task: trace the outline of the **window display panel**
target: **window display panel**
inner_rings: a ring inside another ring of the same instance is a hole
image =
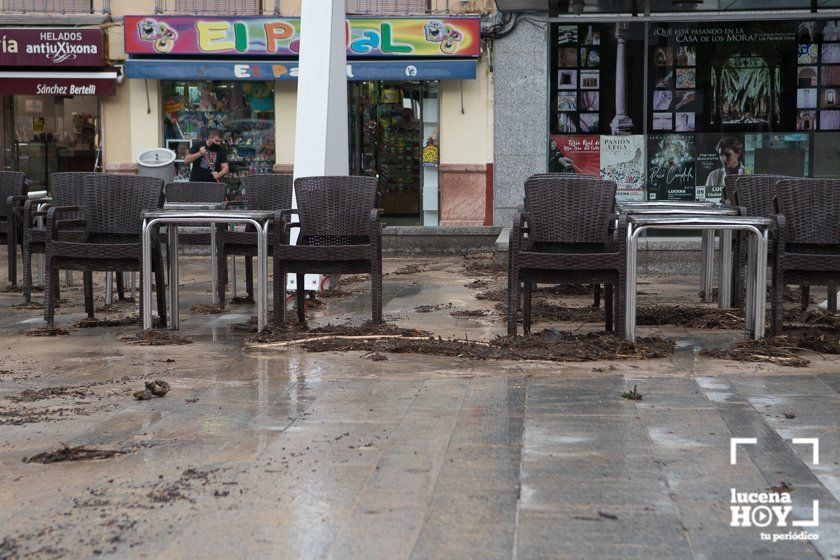
[[[274,91],[272,82],[183,82],[163,81],[163,109],[165,145],[176,152],[176,180],[188,181],[190,172],[189,165],[183,163],[183,157],[187,152],[192,142],[204,140],[209,131],[215,129],[221,132],[227,149],[230,172],[223,180],[226,184],[228,200],[232,200],[242,194],[242,180],[250,174],[271,173],[275,159],[274,110]]]

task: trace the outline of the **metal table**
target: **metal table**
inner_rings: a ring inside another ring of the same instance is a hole
[[[149,210],[143,213],[143,301],[144,305],[143,322],[143,329],[150,329],[152,325],[151,304],[151,236],[156,227],[168,225],[169,290],[171,315],[170,328],[174,330],[179,328],[178,259],[178,226],[209,223],[215,230],[215,224],[221,223],[254,225],[258,233],[257,273],[258,277],[256,302],[257,306],[258,330],[262,330],[267,323],[267,270],[268,228],[274,217],[274,211],[224,210],[178,209]],[[215,269],[213,273],[215,279]]]
[[[738,211],[732,208],[720,207],[715,207],[710,203],[675,203],[668,204],[661,202],[622,208],[623,212],[629,215],[665,215],[738,216]],[[722,250],[724,246],[731,247],[732,239],[731,230],[721,231],[721,243],[719,277],[719,295],[718,299],[720,308],[729,308],[731,304],[731,292],[733,261],[733,256],[731,252]],[[701,255],[701,288],[704,302],[712,302],[713,292],[714,248],[715,230],[703,230],[702,235]]]
[[[631,342],[635,341],[637,240],[640,233],[647,229],[665,229],[715,231],[745,231],[753,234],[750,238],[748,255],[747,272],[746,330],[748,337],[763,337],[765,328],[766,286],[768,235],[771,222],[770,218],[733,216],[685,214],[649,215],[630,215],[627,219],[627,268],[625,310],[625,325],[626,339]],[[721,248],[722,253],[731,251],[731,245]]]

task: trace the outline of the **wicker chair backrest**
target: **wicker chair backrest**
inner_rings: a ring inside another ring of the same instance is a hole
[[[160,178],[151,177],[96,173],[84,178],[86,234],[124,235],[140,235],[142,231],[142,215],[143,210],[163,208],[163,182]]]
[[[21,196],[26,194],[25,175],[23,172],[8,171],[2,171],[0,174],[0,217],[7,217],[7,207],[6,202],[9,196]]]
[[[786,242],[797,244],[827,244],[840,245],[840,179],[817,179],[788,178],[777,181],[776,194],[780,213],[786,218]]]
[[[166,184],[165,191],[166,202],[181,203],[220,203],[224,201],[226,188],[224,183],[208,182],[175,182]]]
[[[337,238],[347,238],[346,243],[362,241],[354,238],[369,236],[370,213],[378,206],[378,178],[363,176],[315,176],[295,179],[295,191],[301,227],[301,236],[309,238],[320,237],[331,239],[330,243],[341,244],[342,240]]]
[[[292,175],[272,174],[257,174],[248,176],[244,182],[246,204],[249,210],[263,210],[270,211],[286,209],[290,209],[292,205],[292,191],[293,179]]]
[[[722,194],[722,200],[731,205],[735,204],[735,194],[736,182],[740,175],[730,174],[724,177],[724,184]]]
[[[776,183],[786,176],[760,175],[745,175],[737,176],[735,183],[735,204],[745,208],[748,216],[769,217],[773,215],[773,198],[775,194]]]
[[[597,179],[575,179],[570,181],[558,175],[540,175],[529,177],[525,184],[525,209],[528,214],[529,241],[539,243],[604,243],[610,240],[609,227],[609,217],[612,213],[615,205],[616,183]]]
[[[73,206],[84,207],[84,184],[85,178],[94,174],[90,172],[58,172],[50,174],[51,196],[53,205],[58,206]],[[64,219],[79,219],[83,217],[83,212],[72,212],[62,215]]]

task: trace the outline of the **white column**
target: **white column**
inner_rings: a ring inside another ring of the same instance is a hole
[[[346,62],[345,0],[306,0],[301,7],[301,38],[297,100],[295,143],[294,177],[321,175],[349,175],[348,146],[348,112]]]
[[[617,113],[611,123],[611,131],[613,135],[623,135],[630,134],[633,126],[632,119],[626,115],[626,99],[627,93],[626,70],[626,40],[625,35],[627,31],[627,23],[616,23],[616,69],[615,108]]]
[[[301,41],[300,45],[295,138],[294,177],[333,175],[349,175],[348,111],[346,62],[346,19],[345,0],[307,0],[301,3]],[[320,275],[305,275],[306,290],[318,290],[320,282]],[[291,289],[295,287],[295,277],[290,276],[286,286]],[[296,243],[298,230],[293,228],[291,242]],[[297,207],[296,199],[293,194],[293,207]]]

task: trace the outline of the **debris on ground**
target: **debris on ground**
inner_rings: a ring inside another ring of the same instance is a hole
[[[613,520],[617,520],[618,516],[614,514],[600,511],[596,513],[601,517],[607,519]]]
[[[58,327],[38,327],[29,330],[25,332],[25,336],[36,337],[43,337],[64,336],[69,334],[69,331],[66,329]]]
[[[254,300],[253,296],[238,296],[234,297],[230,300],[230,304],[235,305],[251,305],[255,304],[255,300]]]
[[[484,317],[489,315],[493,312],[489,310],[458,310],[450,313],[450,316],[458,318],[467,318]]]
[[[504,275],[507,271],[507,265],[501,263],[494,257],[481,259],[469,260],[464,263],[463,268],[464,272],[468,274],[494,275],[499,276]]]
[[[594,372],[599,373],[603,373],[607,372],[616,371],[617,369],[614,365],[610,365],[608,366],[600,367],[596,367],[591,370]]]
[[[708,306],[664,305],[637,306],[636,321],[638,326],[678,325],[690,328],[705,329],[739,329],[743,327],[745,319],[743,309],[724,309]]]
[[[190,344],[194,341],[189,339],[180,337],[174,334],[165,331],[157,330],[144,330],[137,334],[133,335],[120,336],[118,340],[131,344],[146,346],[179,345]]]
[[[83,387],[61,386],[57,387],[49,387],[37,390],[31,389],[25,389],[19,393],[6,396],[5,398],[14,402],[31,402],[58,397],[74,397],[85,398],[90,396],[90,390]]]
[[[531,324],[539,322],[573,322],[598,323],[604,321],[604,310],[590,306],[584,307],[568,307],[551,303],[547,300],[533,299],[531,309]],[[496,308],[503,321],[507,321],[507,303],[497,303]],[[522,311],[517,312],[517,322],[522,323]]]
[[[139,323],[139,316],[129,316],[119,319],[110,319],[86,318],[76,322],[71,325],[72,328],[94,328],[103,327],[126,326],[137,324]]]
[[[447,304],[426,305],[422,305],[415,308],[414,307],[414,311],[418,313],[428,313],[444,309],[451,309],[453,306],[451,302]]]
[[[224,309],[222,309],[219,305],[215,304],[194,304],[190,309],[190,314],[219,314],[224,313]]]
[[[394,270],[393,274],[398,275],[406,275],[415,274],[427,271],[429,268],[415,264],[411,264]]]
[[[795,419],[796,417],[796,415],[792,413],[784,413],[783,415],[785,419]]]
[[[340,275],[340,283],[346,285],[360,283],[370,280],[370,274],[352,274],[350,275]]]
[[[361,357],[375,361],[387,361],[388,357],[378,352],[371,352]]]
[[[144,390],[134,392],[133,395],[137,400],[149,400],[153,397],[163,397],[168,393],[171,387],[166,381],[160,380],[155,380],[153,381],[146,381]]]
[[[478,279],[464,285],[464,287],[475,289],[479,289],[488,287],[491,283],[490,281],[482,279]]]
[[[500,302],[507,302],[507,289],[502,288],[498,288],[482,292],[478,292],[475,294],[475,298],[480,300],[484,300]]]
[[[780,346],[769,338],[759,340],[746,340],[737,342],[733,348],[728,349],[706,348],[701,350],[700,354],[707,357],[746,362],[759,362],[792,367],[807,367],[811,361],[796,355],[793,351],[794,347]]]
[[[43,310],[44,304],[40,302],[25,302],[10,306],[10,309],[15,310]]]
[[[111,450],[91,448],[86,446],[70,447],[64,444],[62,448],[54,451],[40,453],[33,456],[24,458],[22,462],[29,463],[33,463],[48,464],[58,462],[91,460],[111,458],[122,454],[126,454],[128,451],[118,450]]]
[[[639,401],[643,400],[643,395],[637,391],[637,387],[638,386],[634,385],[633,389],[630,391],[622,393],[621,396],[622,398],[635,401]]]
[[[509,360],[588,361],[626,359],[644,359],[666,357],[673,353],[674,343],[660,338],[638,338],[635,344],[603,332],[582,334],[552,330],[547,330],[524,337],[500,336],[488,342],[440,338],[423,331],[404,329],[389,324],[373,325],[367,323],[360,328],[327,326],[307,331],[300,328],[277,331],[270,336],[258,336],[251,340],[263,344],[250,344],[253,349],[299,347],[312,352],[349,351],[401,353],[446,356],[480,360],[490,359]]]
[[[779,485],[770,486],[768,491],[775,493],[791,493],[794,489],[791,484],[784,481],[780,481]]]
[[[836,313],[814,309],[808,309],[804,310],[798,309],[787,309],[784,313],[784,322],[787,323],[811,326],[832,327],[840,330],[840,313]]]

